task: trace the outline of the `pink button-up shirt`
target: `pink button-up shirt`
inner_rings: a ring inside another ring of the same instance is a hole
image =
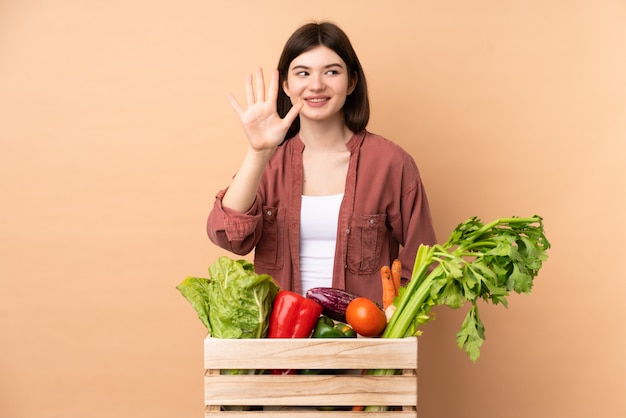
[[[340,207],[332,282],[333,287],[344,289],[382,303],[382,290],[380,268],[399,257],[403,266],[403,279],[410,278],[418,248],[421,242],[432,246],[436,241],[426,194],[414,159],[396,144],[378,135],[363,131],[354,135],[346,144],[351,153],[343,200]],[[244,214],[223,206],[221,201],[227,189],[219,191],[207,222],[207,232],[213,243],[235,254],[245,255],[254,250],[254,263],[256,272],[269,274],[285,289],[301,292],[299,257],[300,214],[303,177],[303,142],[296,136],[278,147],[265,169],[253,206]]]

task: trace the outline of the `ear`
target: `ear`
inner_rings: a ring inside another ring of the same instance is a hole
[[[352,94],[358,82],[358,74],[355,72],[354,72],[352,77],[350,78],[348,87],[347,94],[348,95]]]
[[[290,97],[288,85],[286,78],[283,82],[282,87],[283,91],[287,97]]]

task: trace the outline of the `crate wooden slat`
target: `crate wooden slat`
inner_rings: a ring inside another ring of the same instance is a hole
[[[251,375],[247,376],[211,375],[205,379],[205,390],[211,394],[210,399],[206,399],[206,405],[265,405],[270,398],[273,405],[287,406],[292,405],[334,405],[341,406],[364,405],[399,405],[414,404],[417,390],[416,379],[412,376],[357,376],[335,375],[289,375],[280,377],[273,375]]]
[[[205,369],[257,369],[286,368],[335,369],[339,368],[356,369],[370,368],[383,369],[391,368],[400,369],[417,369],[417,338],[389,339],[378,338],[336,339],[235,339],[216,339],[208,337],[205,340]]]
[[[298,418],[321,417],[370,417],[417,417],[417,338],[389,339],[376,338],[332,339],[218,339],[206,337],[204,347],[206,416],[282,418],[293,416]],[[326,374],[310,375],[288,375],[254,374],[232,375],[221,373],[229,369],[269,370],[274,369],[320,369]],[[354,405],[378,405],[403,407],[383,412],[329,411],[316,410],[315,406],[350,406]],[[402,370],[402,374],[383,376],[360,375],[361,369],[393,369]],[[261,406],[263,410],[243,411],[222,411],[222,406],[240,406],[253,405]]]

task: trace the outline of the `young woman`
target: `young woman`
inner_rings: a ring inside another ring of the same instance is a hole
[[[249,143],[245,157],[230,186],[218,193],[207,223],[208,235],[215,244],[241,256],[253,251],[256,272],[270,274],[283,288],[302,293],[313,287],[335,287],[368,297],[380,303],[382,299],[380,268],[398,258],[403,262],[403,279],[409,279],[419,245],[436,243],[429,207],[418,169],[412,157],[394,143],[365,129],[369,119],[369,102],[364,72],[346,34],[333,23],[308,23],[294,32],[285,45],[276,71],[272,74],[267,91],[262,71],[257,68],[255,77],[249,75],[246,86],[247,105],[244,109],[231,94],[230,101],[240,118]]]

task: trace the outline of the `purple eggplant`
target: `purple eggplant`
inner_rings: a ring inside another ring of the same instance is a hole
[[[348,304],[353,300],[359,296],[345,290],[334,288],[322,287],[310,288],[306,293],[306,298],[313,300],[320,304],[323,308],[322,313],[327,316],[337,321],[345,323],[346,319],[345,315]]]

